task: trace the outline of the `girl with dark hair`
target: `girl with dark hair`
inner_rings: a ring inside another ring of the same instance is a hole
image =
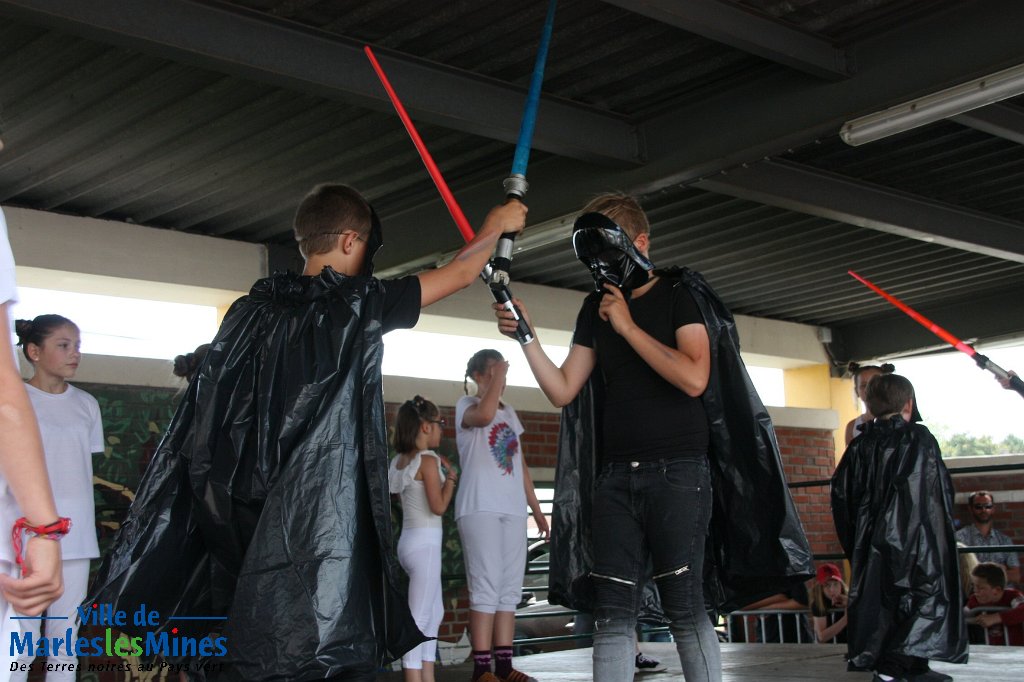
[[[849,362],[848,369],[854,382],[855,393],[858,399],[863,403],[866,399],[867,386],[871,379],[876,376],[894,373],[894,365],[890,363],[885,363],[881,365],[860,365],[855,362]],[[845,444],[848,445],[858,435],[864,424],[870,422],[875,418],[866,409],[865,412],[846,424],[845,435]]]
[[[456,500],[455,516],[463,546],[470,601],[470,634],[474,664],[472,682],[526,682],[532,678],[512,668],[512,647],[515,625],[515,610],[521,598],[526,561],[527,539],[527,508],[531,509],[539,531],[547,538],[549,527],[538,502],[526,462],[520,448],[520,438],[524,429],[514,409],[501,401],[509,365],[496,350],[486,349],[475,353],[468,363],[465,378],[476,383],[477,395],[464,395],[456,404],[456,436],[462,470],[462,488]],[[495,665],[491,672],[492,646]]]
[[[183,378],[188,382],[190,382],[203,363],[212,344],[206,343],[200,345],[193,351],[185,354],[179,355],[174,358],[172,371],[174,375]]]
[[[394,445],[398,454],[392,459],[389,470],[390,493],[400,495],[403,514],[402,532],[398,544],[399,561],[409,576],[409,606],[417,626],[430,639],[404,654],[402,658],[405,682],[434,682],[434,664],[437,652],[436,636],[444,613],[442,601],[441,573],[442,516],[453,497],[458,476],[449,464],[433,450],[439,446],[445,421],[434,403],[417,395],[400,406],[395,422]]]
[[[78,623],[76,608],[86,597],[90,560],[99,556],[95,527],[92,454],[105,450],[99,405],[93,396],[67,383],[76,374],[81,358],[79,329],[72,321],[59,315],[41,315],[32,320],[17,320],[16,331],[24,354],[33,367],[33,375],[25,386],[38,419],[47,466],[59,515],[71,518],[71,528],[62,542],[64,593],[48,610],[50,617],[69,617],[65,625],[71,629],[68,641],[75,641]],[[54,650],[48,661],[56,666],[47,675],[48,679],[74,682],[77,659]],[[10,680],[27,680],[27,672],[12,672]],[[28,621],[26,627],[38,630],[38,621]],[[31,663],[32,655],[22,655],[20,663]]]

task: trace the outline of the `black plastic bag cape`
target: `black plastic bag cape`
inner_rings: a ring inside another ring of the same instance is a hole
[[[954,489],[934,436],[922,425],[906,423],[899,415],[886,420],[870,422],[848,447],[832,478],[832,511],[839,539],[852,566],[847,634],[849,657],[855,665],[871,669],[884,651],[953,663],[967,663],[968,649],[953,521]]]
[[[685,268],[656,271],[657,275],[677,280],[675,286],[686,286],[701,311],[708,331],[712,358],[709,384],[702,398],[710,428],[709,460],[712,477],[713,505],[705,564],[705,595],[710,605],[726,612],[751,602],[756,595],[783,591],[814,574],[811,550],[787,486],[772,422],[749,377],[739,354],[739,340],[733,317],[700,274]],[[553,509],[549,601],[584,611],[594,610],[589,574],[593,564],[589,522],[593,503],[593,484],[600,467],[600,450],[602,387],[599,372],[595,371],[576,399],[562,410]],[[645,620],[657,619],[661,607],[648,589],[642,615]],[[601,294],[594,293],[591,300],[596,304]]]
[[[387,476],[387,447],[381,375],[383,283],[370,277],[344,277],[327,268],[316,278],[282,273],[260,281],[228,311],[198,376],[192,381],[143,478],[138,494],[98,574],[89,603],[109,604],[132,615],[142,603],[160,615],[160,628],[124,626],[131,636],[179,629],[170,639],[216,634],[226,639],[227,656],[209,658],[209,680],[314,680],[336,675],[353,665],[377,665],[394,659],[424,640],[408,610],[405,578],[393,554]],[[172,616],[227,615],[227,621],[167,620]]]

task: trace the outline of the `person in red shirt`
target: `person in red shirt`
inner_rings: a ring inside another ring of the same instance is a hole
[[[993,645],[1024,646],[1024,594],[1015,589],[1006,587],[1006,573],[1001,565],[989,562],[978,563],[972,571],[973,594],[969,598],[966,608],[969,623],[981,626],[987,629],[987,643]],[[1002,607],[1006,609],[995,612],[972,614],[975,609],[983,609],[987,607]]]

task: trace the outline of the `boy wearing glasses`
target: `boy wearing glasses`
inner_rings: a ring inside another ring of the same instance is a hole
[[[969,547],[986,546],[1002,546],[1016,544],[1011,538],[994,527],[993,519],[994,513],[994,496],[988,491],[976,491],[969,496],[967,506],[973,520],[972,524],[958,530],[956,534],[957,540]],[[979,561],[1000,564],[1006,573],[1008,584],[1015,585],[1020,582],[1020,566],[1018,554],[1014,552],[984,552],[976,554]]]
[[[448,265],[395,281],[373,278],[373,258],[383,241],[380,223],[370,204],[352,188],[335,184],[318,186],[299,204],[293,231],[306,264],[302,275],[279,273],[257,282],[228,312],[149,466],[135,501],[100,572],[93,601],[133,614],[142,602],[163,619],[160,629],[170,631],[168,616],[226,616],[226,620],[173,621],[173,637],[222,637],[227,654],[208,659],[207,680],[373,680],[380,664],[397,657],[425,640],[410,615],[400,570],[393,557],[387,477],[387,445],[381,375],[382,334],[416,325],[420,309],[465,287],[476,279],[502,233],[521,231],[527,210],[517,201],[491,210],[477,235]],[[122,628],[134,636],[147,636],[154,628]]]
[[[848,447],[832,478],[832,512],[839,540],[852,567],[848,612],[848,652],[851,665],[875,671],[874,681],[946,682],[953,677],[929,669],[929,659],[957,663],[967,663],[967,641],[965,624],[961,615],[961,587],[952,516],[954,490],[936,441],[927,428],[913,421],[915,398],[912,383],[898,374],[879,375],[869,382],[865,401],[869,413],[877,416]]]

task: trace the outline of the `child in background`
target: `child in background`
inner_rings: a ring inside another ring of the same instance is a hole
[[[456,406],[456,434],[462,472],[462,487],[456,499],[455,514],[463,547],[470,601],[470,634],[474,664],[472,682],[525,682],[532,679],[512,667],[515,610],[521,598],[526,562],[527,538],[526,509],[531,509],[540,534],[547,538],[549,528],[536,496],[519,440],[524,430],[514,409],[501,401],[509,365],[496,350],[485,349],[476,353],[469,361],[465,376],[477,385],[477,395],[461,397]],[[493,646],[494,672],[490,672]]]
[[[913,422],[915,399],[913,385],[903,376],[888,374],[872,378],[867,387],[866,402],[869,413],[876,416],[846,450],[832,478],[832,512],[839,539],[852,566],[847,633],[849,659],[854,667],[875,670],[875,682],[904,679],[919,682],[946,682],[953,677],[928,669],[929,659],[966,664],[967,642],[965,625],[958,606],[962,603],[952,515],[954,489],[936,440],[925,426]]]
[[[32,320],[17,320],[16,331],[25,356],[35,371],[25,386],[38,419],[47,466],[59,515],[71,518],[71,529],[62,542],[64,593],[47,611],[51,617],[68,616],[65,627],[72,629],[68,640],[74,641],[78,627],[76,608],[85,598],[88,585],[90,559],[99,557],[99,552],[95,529],[92,454],[104,451],[104,445],[100,410],[95,398],[67,382],[74,377],[81,359],[79,330],[73,322],[59,315],[41,315]],[[63,648],[49,657],[49,662],[58,668],[46,674],[48,679],[72,682],[77,678],[73,666],[78,660]],[[27,679],[28,672],[12,672],[10,679],[16,681]],[[36,631],[34,637],[38,635],[39,621],[27,621],[25,627]],[[18,659],[22,663],[31,663],[32,657],[26,653]],[[61,664],[71,664],[71,669],[60,670]],[[4,520],[13,524],[14,518]]]
[[[435,404],[417,395],[400,406],[395,423],[394,446],[398,454],[392,459],[389,469],[389,488],[391,493],[400,495],[403,515],[402,528],[397,550],[400,563],[409,576],[409,607],[417,626],[425,636],[431,638],[402,656],[405,682],[434,682],[434,665],[437,654],[437,634],[444,612],[442,601],[441,574],[442,517],[455,492],[457,474],[434,450],[439,446],[445,422]]]
[[[1024,594],[1015,589],[1006,587],[1006,573],[1001,565],[989,562],[981,562],[971,572],[973,591],[964,610],[968,613],[970,623],[987,629],[987,644],[996,645],[1007,645],[1004,631],[1008,636],[1008,645],[1013,646],[1024,646]],[[981,613],[970,619],[970,611],[987,606],[992,607],[1004,607],[1008,610],[991,613]]]
[[[890,374],[894,372],[894,365],[886,363],[879,366],[873,365],[860,365],[854,361],[848,364],[848,369],[852,374],[856,395],[861,403],[865,403],[867,386],[871,379],[882,374]],[[849,445],[852,440],[859,435],[864,424],[873,420],[873,416],[868,411],[847,423],[845,430],[845,445]]]
[[[832,563],[825,563],[818,567],[816,578],[810,592],[810,604],[815,638],[818,643],[846,643],[846,635],[847,615],[845,611],[848,600],[848,591],[838,567]],[[830,610],[837,608],[845,609],[842,614]]]
[[[174,358],[172,371],[174,375],[184,379],[188,384],[192,380],[208,354],[211,344],[205,343],[196,347],[194,351],[185,354],[179,355]]]

